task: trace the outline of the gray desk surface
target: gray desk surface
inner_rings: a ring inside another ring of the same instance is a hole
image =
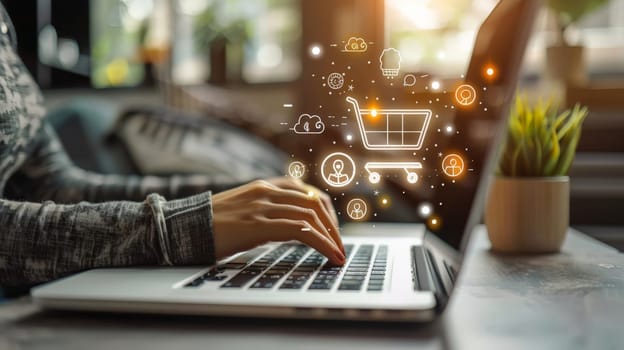
[[[489,243],[481,228],[469,247],[468,257],[457,288],[447,311],[436,321],[426,324],[389,325],[385,324],[363,324],[343,322],[292,321],[224,318],[116,315],[85,313],[42,312],[26,298],[0,305],[0,349],[133,349],[243,349],[247,350],[270,349],[456,349],[624,349],[624,257],[613,249],[575,231],[571,231],[561,254],[538,256],[499,256],[488,251]]]

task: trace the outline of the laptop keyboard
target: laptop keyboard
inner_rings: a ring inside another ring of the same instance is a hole
[[[334,289],[338,291],[358,291],[379,292],[383,290],[387,267],[387,245],[380,245],[375,251],[375,246],[366,244],[359,246],[353,255],[354,246],[347,244],[345,248],[348,263],[344,266],[336,266],[329,263],[325,257],[316,251],[302,244],[284,243],[275,248],[267,253],[268,248],[260,247],[245,253],[228,262],[217,266],[185,285],[185,287],[198,287],[207,282],[223,282],[219,287],[225,289],[276,290],[302,290],[329,291]],[[240,269],[240,271],[229,279],[224,272],[230,269]]]

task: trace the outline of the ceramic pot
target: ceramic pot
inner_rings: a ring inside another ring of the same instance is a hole
[[[585,51],[583,46],[567,46],[551,46],[546,49],[546,63],[547,61],[546,73],[547,77],[551,80],[559,82],[567,86],[585,86],[588,79],[584,56]]]
[[[569,223],[569,179],[566,175],[561,177],[522,178],[496,177],[492,182],[486,208],[485,221],[493,250],[498,252],[515,253],[550,253],[559,251],[565,238]]]

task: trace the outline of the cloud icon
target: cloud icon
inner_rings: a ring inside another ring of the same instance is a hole
[[[292,129],[295,133],[300,134],[320,134],[324,132],[325,126],[320,117],[317,115],[301,114],[299,117],[297,122]]]
[[[343,52],[365,52],[367,49],[367,45],[364,39],[359,37],[350,37],[347,41],[347,42],[344,48]]]

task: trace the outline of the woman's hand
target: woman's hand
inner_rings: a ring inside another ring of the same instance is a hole
[[[300,181],[284,177],[267,180],[260,180],[226,191],[213,195],[213,229],[217,259],[221,259],[237,252],[247,250],[270,241],[282,241],[297,240],[310,246],[325,255],[332,263],[342,265],[345,261],[344,248],[339,234],[337,218],[329,197],[315,188]]]

